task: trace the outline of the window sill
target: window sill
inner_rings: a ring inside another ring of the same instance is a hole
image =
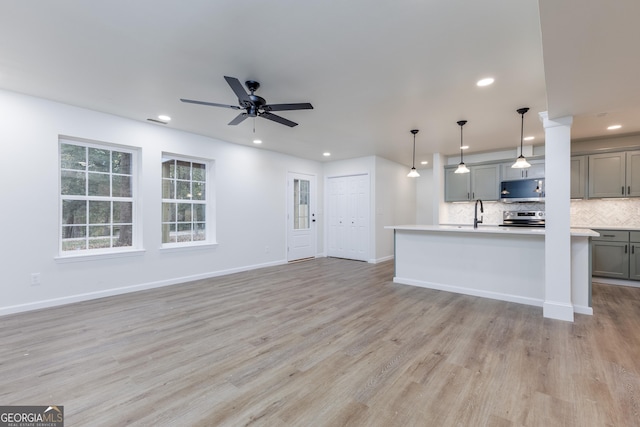
[[[81,262],[105,259],[120,258],[139,256],[143,255],[146,251],[145,249],[134,249],[128,250],[115,252],[92,254],[93,253],[73,254],[67,254],[60,256],[53,257],[57,263],[62,263]]]
[[[218,246],[218,242],[209,243],[211,242],[206,242],[199,244],[180,245],[172,246],[162,246],[159,248],[160,252],[175,252],[179,251],[200,250],[209,249],[214,248]]]

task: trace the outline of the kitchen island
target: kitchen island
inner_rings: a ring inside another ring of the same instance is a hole
[[[394,282],[404,284],[537,306],[542,307],[545,302],[545,228],[482,226],[476,229],[471,226],[441,225],[403,225],[384,227],[394,230],[395,258]],[[589,229],[571,229],[571,284],[571,302],[575,313],[592,314],[591,301],[590,251],[589,239],[599,234]]]

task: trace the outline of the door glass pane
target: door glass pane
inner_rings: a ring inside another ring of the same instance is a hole
[[[294,179],[294,204],[293,208],[294,216],[294,221],[293,228],[297,230],[300,229],[308,229],[310,223],[309,192],[310,186],[308,180]]]

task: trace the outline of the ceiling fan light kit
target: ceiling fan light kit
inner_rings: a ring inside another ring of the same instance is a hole
[[[525,107],[517,109],[517,113],[521,115],[521,135],[520,156],[516,160],[516,162],[510,167],[515,168],[527,168],[531,166],[526,159],[523,154],[523,130],[524,114],[529,111],[529,108]]]
[[[414,129],[410,131],[413,135],[413,158],[412,167],[410,171],[407,176],[408,177],[415,178],[420,176],[415,167],[415,136],[419,131],[418,129]]]
[[[246,81],[245,84],[249,92],[248,94],[237,78],[225,76],[225,79],[238,98],[239,105],[232,105],[186,99],[181,98],[180,101],[188,103],[234,109],[235,110],[244,110],[229,123],[229,125],[238,125],[246,119],[250,117],[261,117],[293,128],[299,124],[280,116],[270,112],[274,111],[285,111],[313,109],[313,106],[309,103],[268,104],[265,99],[255,94],[260,86],[259,82],[251,80]]]

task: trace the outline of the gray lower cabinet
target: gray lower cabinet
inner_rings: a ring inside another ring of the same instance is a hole
[[[591,244],[592,254],[592,276],[625,279],[640,280],[640,232],[615,230],[596,230],[601,236],[592,238]],[[630,242],[631,238],[638,242]]]
[[[633,280],[640,280],[640,232],[636,231],[630,231],[630,243],[629,266],[629,278]]]

